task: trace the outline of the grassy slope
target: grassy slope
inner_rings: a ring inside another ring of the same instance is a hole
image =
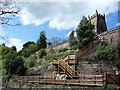
[[[45,56],[43,58],[39,58],[39,51],[32,55],[31,55],[26,59],[24,64],[28,67],[28,72],[39,67],[44,67],[45,65],[46,69],[48,69],[46,68],[50,66],[53,59],[59,59],[69,54],[73,54],[77,52],[73,50],[74,51],[69,50],[71,51],[67,51],[65,52],[59,53],[59,51],[54,51],[56,52],[49,53]],[[34,64],[33,67],[30,67],[31,62],[32,63]],[[56,54],[57,53],[59,54]],[[45,71],[46,71],[46,70],[45,69]]]

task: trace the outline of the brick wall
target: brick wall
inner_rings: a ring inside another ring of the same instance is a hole
[[[52,49],[54,50],[58,50],[64,48],[70,48],[70,47],[69,43],[65,43],[63,44],[58,46],[47,48],[46,47],[46,51],[48,51]]]
[[[120,39],[120,26],[117,27],[103,33],[98,35],[101,39],[108,42],[108,43],[113,42],[118,42]]]
[[[108,31],[102,33],[98,35],[99,37],[105,41],[109,42],[108,43],[116,41],[114,42],[116,42],[120,41],[120,26],[117,27],[112,29]],[[64,43],[64,44],[54,47],[50,48],[46,48],[47,51],[51,50],[49,49],[58,50],[64,48],[70,48],[70,47],[69,43]]]

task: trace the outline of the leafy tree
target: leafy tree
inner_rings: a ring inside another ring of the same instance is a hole
[[[0,55],[2,55],[2,59],[6,59],[10,57],[13,53],[13,52],[9,47],[5,46],[0,46]],[[15,51],[15,53],[16,53],[16,52]]]
[[[2,43],[2,46],[5,46],[5,43]]]
[[[11,56],[11,57],[7,59],[4,66],[7,72],[6,74],[11,75],[17,74],[20,75],[24,75],[26,70],[28,69],[25,67],[24,66],[24,62],[22,58],[21,57],[17,57],[14,55]]]
[[[48,46],[51,47],[52,43],[53,42],[47,42]]]
[[[45,31],[41,31],[43,32],[40,32],[40,35],[36,43],[38,50],[41,49],[43,49],[47,47],[46,38],[47,40],[45,33]]]
[[[29,47],[22,50],[22,55],[27,58],[28,57],[32,54],[33,54],[37,51],[37,47],[36,44],[30,44]]]
[[[22,51],[24,50],[21,50],[17,52],[17,56],[22,56]]]
[[[6,46],[0,46],[0,55],[4,55],[10,52],[10,48]]]
[[[23,49],[27,48],[32,44],[36,44],[33,42],[29,42],[31,41],[27,42],[24,44],[23,45]]]
[[[58,37],[52,37],[51,40],[53,48],[55,46],[57,46],[63,44],[67,42],[66,40]]]
[[[74,35],[74,31],[72,31],[69,37],[69,43],[71,47],[72,47],[77,44],[77,41]]]
[[[37,50],[37,45],[33,42],[29,42],[31,41],[27,42],[23,45],[23,49],[20,51],[18,53],[19,56],[24,56],[26,58],[30,56],[30,55],[35,53]]]
[[[79,39],[78,45],[79,49],[82,48],[88,44],[93,40],[94,36],[94,34],[92,30],[94,29],[94,25],[91,24],[87,18],[83,16],[83,17],[79,24],[77,30],[76,28],[77,35],[78,41]]]
[[[12,46],[11,49],[13,51],[17,51],[17,48],[14,46]]]
[[[24,49],[22,52],[22,56],[26,57],[25,58],[29,57],[31,53],[30,50],[31,49]]]

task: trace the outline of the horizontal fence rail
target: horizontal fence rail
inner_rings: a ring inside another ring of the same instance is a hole
[[[106,82],[104,74],[102,75],[81,75],[76,77],[72,77],[76,79],[72,79],[60,80],[56,80],[55,77],[49,76],[15,76],[11,79],[14,79],[19,82],[24,83],[31,83],[46,84],[66,84],[75,85],[79,85],[94,86],[102,86],[106,85]],[[69,78],[68,76],[67,78]]]

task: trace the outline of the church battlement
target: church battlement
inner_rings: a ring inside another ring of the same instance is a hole
[[[107,31],[107,28],[105,18],[105,12],[103,15],[99,13],[98,12],[96,9],[96,13],[91,16],[88,16],[90,22],[94,25],[94,29],[93,32],[97,35],[106,31]]]
[[[88,15],[89,20],[90,20],[96,17],[100,17],[104,19],[105,19],[105,12],[103,15],[99,13],[98,12],[96,9],[96,13],[91,16]]]

